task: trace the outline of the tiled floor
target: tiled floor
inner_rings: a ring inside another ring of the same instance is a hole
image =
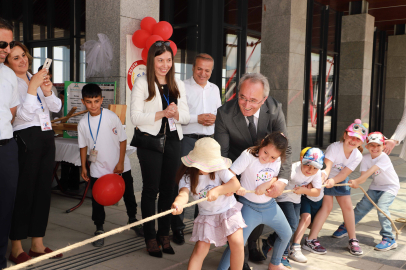
[[[148,256],[143,239],[136,237],[133,231],[131,230],[106,238],[104,248],[97,249],[90,245],[85,246],[64,254],[64,258],[57,260],[48,260],[28,269],[95,269],[99,270],[126,269],[187,269],[187,265],[194,243],[188,241],[191,235],[193,208],[187,208],[186,213],[187,220],[186,239],[186,244],[179,246],[173,244],[176,255],[165,255],[159,259]],[[383,270],[406,269],[406,227],[399,236],[397,249],[386,252],[377,252],[372,249],[381,239],[379,233],[380,227],[375,210],[371,211],[357,226],[357,236],[361,243],[364,253],[361,257],[352,256],[347,249],[347,238],[337,239],[331,237],[332,233],[342,221],[341,211],[336,203],[333,210],[318,238],[328,251],[327,255],[318,255],[303,251],[309,262],[302,264],[291,262],[294,269],[330,269],[345,270],[350,269]],[[77,200],[53,194],[47,234],[44,241],[47,246],[55,250],[92,237],[95,230],[91,217],[91,202],[88,198],[80,208],[71,213],[67,214],[65,210],[75,205]],[[400,218],[406,218],[406,163],[393,154],[391,158],[399,175],[401,182],[401,189],[390,209],[393,219]],[[104,226],[106,231],[125,225],[128,221],[124,206],[106,207],[106,221]],[[204,262],[203,269],[216,269],[222,254],[224,247],[217,248],[213,246]],[[353,190],[351,195],[354,205],[362,198],[362,190]],[[267,269],[268,260],[262,263],[249,263],[253,269]],[[23,244],[24,250],[28,251],[30,247],[30,240],[24,240]],[[356,178],[359,173],[354,171],[351,178]],[[135,195],[138,203],[140,200],[140,192]],[[361,186],[368,188],[370,180]],[[400,152],[400,147],[396,147],[394,153]],[[263,238],[271,231],[266,229]],[[396,223],[399,229],[403,223]]]

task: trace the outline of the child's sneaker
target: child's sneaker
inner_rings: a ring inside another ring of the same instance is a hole
[[[307,239],[306,237],[305,242],[302,246],[303,249],[317,254],[326,254],[327,252],[325,248],[321,246],[320,242],[316,239],[308,240]]]
[[[333,233],[332,237],[338,238],[342,238],[346,236],[348,236],[347,230],[346,229],[344,225],[345,224],[343,224],[339,226],[337,230]]]
[[[289,253],[288,257],[293,260],[297,262],[304,263],[308,262],[307,261],[307,258],[302,254],[301,250],[301,246],[297,244],[298,245],[292,245],[289,251]]]
[[[288,259],[286,258],[288,257],[283,256],[281,262],[283,265],[284,266],[287,268],[291,269],[292,268],[290,264]]]
[[[359,241],[356,239],[350,239],[349,242],[349,246],[348,244],[349,251],[351,254],[359,256],[363,254],[363,252],[360,246],[359,245]]]
[[[395,249],[397,247],[397,243],[396,243],[395,239],[391,239],[387,237],[383,237],[382,241],[379,244],[375,246],[375,250],[382,251],[387,251],[391,249]]]
[[[267,239],[261,239],[259,238],[258,244],[258,248],[260,252],[265,258],[266,260],[268,252],[272,249],[272,246],[269,245]]]

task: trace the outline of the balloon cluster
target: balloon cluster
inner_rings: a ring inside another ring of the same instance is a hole
[[[170,23],[165,21],[161,21],[157,23],[155,19],[151,17],[145,17],[141,22],[141,29],[134,32],[132,39],[133,44],[138,48],[143,49],[142,54],[142,58],[145,63],[147,63],[148,49],[157,41],[170,41],[170,46],[173,52],[173,55],[176,55],[177,51],[177,47],[175,43],[169,39],[173,33],[173,29]]]

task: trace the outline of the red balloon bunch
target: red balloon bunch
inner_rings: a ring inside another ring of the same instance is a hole
[[[145,17],[141,22],[141,29],[134,32],[132,39],[134,45],[138,48],[143,49],[142,54],[142,58],[146,64],[147,63],[148,49],[157,41],[170,41],[170,46],[175,56],[177,52],[177,47],[174,42],[169,40],[173,33],[173,29],[170,23],[163,21],[157,23],[155,19],[151,17]]]
[[[101,177],[97,180],[93,186],[92,191],[93,196],[96,201],[100,204],[104,206],[108,206],[116,204],[119,200],[123,197],[125,189],[125,183],[123,179],[120,175],[114,174],[108,174]]]

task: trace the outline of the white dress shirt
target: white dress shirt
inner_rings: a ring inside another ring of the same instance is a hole
[[[190,120],[188,124],[182,126],[184,134],[212,135],[214,134],[214,124],[210,126],[204,126],[198,123],[198,115],[203,114],[210,113],[216,115],[217,113],[217,109],[222,105],[221,101],[219,88],[214,84],[208,81],[204,88],[196,83],[192,75],[192,77],[184,81],[185,85],[188,107],[189,105]]]
[[[253,115],[255,117],[253,118],[256,130],[257,130],[258,126],[258,122],[260,111],[260,107],[257,112]],[[244,117],[246,121],[248,127],[249,124],[249,121],[247,117],[245,115]]]
[[[28,89],[27,83],[22,79],[17,77],[18,83],[18,89],[20,104],[17,108],[16,118],[13,124],[14,131],[25,129],[34,126],[41,126],[39,116],[40,112],[41,113],[51,114],[48,112],[59,112],[62,105],[61,100],[52,93],[49,97],[45,97],[40,86],[37,90],[38,95],[41,100],[44,111],[42,111],[41,104],[36,96],[27,93]],[[31,79],[32,75],[27,72],[28,77]]]
[[[13,137],[13,128],[11,123],[12,115],[10,109],[16,107],[19,103],[18,93],[17,86],[18,88],[17,78],[14,72],[9,68],[2,63],[0,65],[0,140],[9,139]]]

